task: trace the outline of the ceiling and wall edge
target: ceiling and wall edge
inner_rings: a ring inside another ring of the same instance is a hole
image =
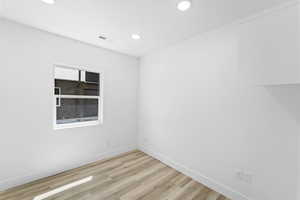
[[[271,15],[276,12],[286,9],[290,7],[297,6],[300,2],[300,0],[291,0],[284,3],[262,10],[251,15],[247,17],[244,17],[234,21],[212,29],[185,39],[175,43],[171,44],[164,48],[161,49],[166,49],[175,45],[182,42],[187,41],[194,38],[194,37],[201,36],[205,36],[215,32],[221,31],[226,29],[231,28],[238,26],[242,24],[250,23],[262,17],[269,15]],[[139,58],[141,58],[156,51],[161,50],[159,49],[155,49],[142,56],[139,56]]]
[[[99,49],[105,50],[105,51],[119,54],[127,57],[131,57],[136,59],[139,60],[139,58],[141,57],[128,54],[119,51],[108,49],[110,48],[105,48],[98,45],[97,45],[83,41],[70,37],[60,34],[55,33],[45,29],[43,29],[33,26],[27,24],[21,23],[18,21],[10,19],[2,15],[1,16],[1,12],[0,13],[0,20],[7,20],[7,21],[21,25],[25,27],[31,28],[45,33],[45,32],[49,34],[69,40],[73,41],[73,42],[82,44],[87,45],[94,48]],[[1,11],[1,2],[0,3],[0,11]]]
[[[289,7],[298,5],[300,2],[300,0],[291,0],[262,10],[251,15],[247,17],[241,18],[230,23],[227,23],[223,25],[204,32],[203,33],[199,33],[197,34],[177,42],[170,44],[166,47],[153,49],[145,54],[138,56],[133,55],[129,54],[116,50],[114,50],[97,45],[81,40],[79,40],[75,38],[61,34],[55,33],[51,31],[48,29],[36,26],[32,26],[27,24],[25,24],[17,20],[13,20],[4,16],[4,9],[5,9],[4,5],[3,0],[0,0],[0,19],[4,19],[15,23],[21,24],[28,27],[42,31],[47,32],[56,36],[57,36],[72,40],[76,42],[88,45],[97,48],[104,49],[110,52],[113,52],[118,53],[125,56],[133,57],[137,59],[139,59],[142,57],[152,53],[153,52],[170,47],[184,41],[188,40],[197,36],[202,35],[204,36],[217,31],[231,27],[233,27],[237,26],[241,24],[248,23],[261,17],[272,14],[273,13],[280,10],[283,10]]]

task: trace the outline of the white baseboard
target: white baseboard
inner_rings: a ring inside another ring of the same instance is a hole
[[[253,200],[248,197],[236,191],[229,187],[203,175],[196,171],[188,168],[183,165],[173,161],[166,156],[159,152],[152,150],[149,147],[141,146],[138,149],[142,151],[159,160],[167,165],[192,178],[197,181],[218,192],[224,195],[233,200]],[[100,160],[110,158],[118,155],[124,153],[137,149],[136,145],[131,145],[133,146],[128,146],[115,149],[104,153],[94,158],[89,160],[83,161],[75,165],[71,166],[67,168],[55,170],[56,171],[38,173],[27,175],[20,177],[8,179],[0,182],[0,192],[10,188],[27,183],[46,177],[51,176],[69,170]]]
[[[126,146],[118,148],[105,152],[102,154],[98,156],[93,159],[82,161],[76,164],[77,165],[70,166],[66,168],[54,170],[46,172],[41,172],[32,174],[28,174],[24,176],[12,178],[2,181],[0,181],[0,191],[3,191],[13,187],[34,181],[43,178],[50,176],[66,171],[91,163],[101,160],[113,157],[118,155],[124,153],[137,149],[138,148],[134,145],[128,145],[130,146]]]
[[[149,155],[159,160],[165,164],[188,176],[192,178],[200,183],[229,198],[233,200],[253,200],[245,195],[238,192],[229,187],[214,180],[202,174],[195,170],[191,169],[188,168],[183,165],[173,161],[166,156],[161,153],[151,149],[140,144],[139,149],[140,150]]]

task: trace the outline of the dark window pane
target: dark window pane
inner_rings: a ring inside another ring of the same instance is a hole
[[[60,106],[60,98],[56,98],[56,106]]]
[[[55,87],[60,89],[61,96],[62,95],[82,95],[95,96],[99,96],[99,84],[97,83],[93,83],[83,82],[68,80],[55,79]],[[56,94],[56,91],[55,92]]]
[[[57,124],[65,124],[77,122],[93,121],[98,120],[98,99],[66,99],[62,98],[61,100],[61,104],[60,106],[56,108],[57,118]]]
[[[59,95],[60,93],[60,88],[55,87],[54,93],[56,94],[54,95]]]
[[[99,83],[99,73],[87,72],[86,73],[86,82]]]

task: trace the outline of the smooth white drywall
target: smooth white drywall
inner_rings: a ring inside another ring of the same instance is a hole
[[[298,179],[298,185],[297,183],[298,187],[298,198],[296,199],[300,199],[300,134],[298,137],[298,169],[297,173]]]
[[[292,6],[261,15],[235,25],[229,26],[188,40],[163,50],[158,51],[143,57],[141,61],[139,97],[139,115],[138,119],[139,143],[140,147],[155,153],[185,169],[200,174],[210,180],[212,186],[223,187],[222,192],[229,194],[234,191],[238,194],[244,194],[248,199],[261,200],[297,200],[297,162],[298,154],[297,149],[299,132],[300,112],[300,85],[267,85],[278,83],[293,83],[299,81],[296,66],[299,62],[298,58],[299,52],[291,52],[289,48],[296,51],[299,34],[295,34],[299,25],[295,19],[298,15],[298,6]],[[241,182],[236,177],[236,173],[239,169],[253,174],[252,184]],[[265,67],[266,72],[260,75],[259,79],[253,79],[255,74],[260,67]],[[263,28],[261,24],[265,24],[269,28]]]
[[[87,162],[95,160],[113,152],[121,152],[136,147],[137,125],[136,120],[137,108],[138,59],[74,41],[4,20],[0,20],[0,66],[1,71],[0,86],[1,95],[0,106],[0,136],[0,188],[4,188],[63,170],[71,168]],[[69,65],[80,66],[92,71],[104,72],[104,125],[53,131],[53,75],[55,62]]]
[[[288,7],[284,7],[272,10],[254,18],[255,19],[250,18],[249,21],[239,27],[239,42],[238,46],[239,56],[239,64],[240,78],[245,82],[258,85],[273,84],[279,84],[300,83],[300,63],[299,54],[300,50],[299,35],[300,35],[299,10],[298,4],[293,4]]]

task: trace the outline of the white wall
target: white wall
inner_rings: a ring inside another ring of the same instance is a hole
[[[189,173],[200,180],[237,200],[242,199],[269,200],[296,200],[297,190],[297,159],[299,155],[297,149],[299,133],[300,111],[300,85],[269,85],[267,84],[295,83],[299,82],[298,36],[298,6],[293,6],[273,11],[261,16],[199,36],[168,48],[145,56],[141,59],[139,101],[139,144],[141,148]],[[252,184],[241,182],[234,175],[239,168],[254,175]],[[260,75],[256,80],[255,73]]]
[[[0,20],[0,66],[1,71],[0,86],[1,95],[0,106],[1,135],[0,142],[0,190],[13,185],[23,183],[33,179],[49,175],[61,170],[76,167],[84,163],[100,159],[106,156],[136,148],[137,125],[136,123],[137,105],[138,59],[80,43],[4,20]],[[53,63],[61,63],[78,66],[83,66],[92,71],[99,71],[104,73],[104,124],[99,126],[53,131]]]
[[[300,134],[298,137],[298,169],[297,173],[298,179],[298,198],[296,199],[300,199]]]

